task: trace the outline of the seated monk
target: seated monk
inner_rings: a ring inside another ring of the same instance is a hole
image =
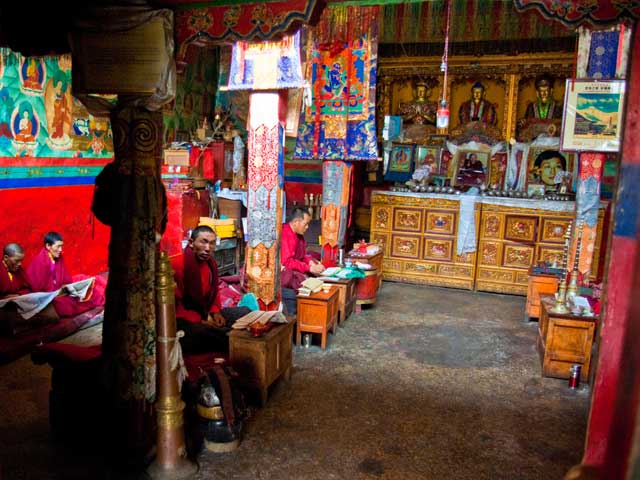
[[[2,263],[0,265],[0,299],[5,299],[15,297],[29,293],[33,291],[25,271],[21,268],[24,257],[24,250],[16,243],[9,243],[4,247]],[[59,318],[51,304],[27,321],[18,312],[15,304],[9,303],[0,309],[0,335],[13,336],[20,330],[50,322],[56,322]]]
[[[183,350],[187,353],[224,352],[228,351],[228,339],[227,334],[234,321],[250,312],[247,307],[221,308],[218,287],[219,279],[218,268],[213,256],[216,244],[216,234],[209,226],[199,226],[192,231],[188,244],[181,257],[174,258],[171,263],[174,271],[176,304],[177,329],[185,331],[185,336],[181,341]]]
[[[318,275],[324,271],[325,267],[306,252],[306,242],[304,238],[304,234],[308,228],[311,218],[309,212],[305,208],[295,207],[290,216],[289,222],[283,225],[281,239],[281,260],[282,264],[281,279],[281,284],[282,288],[289,288],[297,290],[305,279],[308,278],[309,274]]]
[[[44,246],[31,263],[27,269],[27,274],[33,290],[47,292],[57,290],[67,284],[87,278],[85,275],[76,275],[72,277],[65,265],[62,257],[63,243],[61,235],[56,232],[48,232],[44,238]],[[82,299],[65,295],[61,295],[55,298],[53,302],[55,310],[60,317],[71,317],[96,307],[104,306],[106,283],[102,277],[96,277],[94,283],[84,298]]]

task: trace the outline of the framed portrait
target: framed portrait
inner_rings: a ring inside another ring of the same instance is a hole
[[[574,164],[574,153],[561,152],[554,148],[539,146],[541,147],[531,147],[527,161],[527,185],[536,184],[534,185],[543,184],[546,190],[556,190],[557,185],[563,183],[562,172],[570,172],[575,179]]]
[[[430,175],[439,175],[441,148],[438,146],[433,146],[417,145],[415,150],[414,169],[415,171],[425,165],[430,166]]]
[[[459,150],[456,155],[456,165],[455,174],[452,178],[452,185],[463,186],[479,186],[484,183],[486,185],[490,177],[490,153],[481,151]]]
[[[387,171],[385,175],[385,180],[403,182],[409,180],[411,177],[413,170],[414,153],[416,145],[414,144],[407,144],[393,143],[388,164]]]
[[[623,116],[625,81],[621,80],[598,81],[586,80],[575,80],[568,79],[566,88],[565,101],[566,106],[562,129],[561,150],[566,151],[582,151],[615,152],[619,150]]]

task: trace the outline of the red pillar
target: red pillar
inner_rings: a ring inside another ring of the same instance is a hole
[[[588,427],[583,464],[596,466],[608,478],[623,478],[627,467],[637,410],[640,385],[640,350],[637,345],[640,338],[640,318],[634,305],[638,303],[638,253],[639,249],[638,218],[640,207],[640,142],[636,141],[640,130],[640,32],[635,28],[631,49],[630,70],[627,80],[627,103],[624,124],[621,166],[615,208],[615,221],[608,263],[608,272],[606,290],[606,306],[600,326],[599,354]]]

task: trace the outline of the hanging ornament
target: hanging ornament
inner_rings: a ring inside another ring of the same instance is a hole
[[[449,41],[450,21],[452,5],[452,1],[448,0],[447,5],[447,11],[446,26],[444,52],[440,69],[444,74],[442,99],[440,103],[440,108],[437,109],[437,118],[436,125],[438,129],[448,129],[450,113],[448,108],[446,99],[447,97],[448,71],[448,57]]]

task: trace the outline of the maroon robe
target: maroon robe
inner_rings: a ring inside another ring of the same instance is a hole
[[[182,256],[176,257],[171,261],[176,285],[175,295],[176,299],[176,318],[195,323],[199,323],[207,320],[209,313],[217,313],[221,311],[220,300],[218,293],[218,269],[215,260],[210,256],[205,263],[198,261],[192,248],[188,246],[184,249]]]
[[[27,269],[27,274],[33,291],[54,291],[65,285],[88,277],[84,275],[71,276],[64,263],[62,256],[53,262],[47,250],[44,247],[33,260]],[[56,297],[53,302],[56,311],[60,317],[71,317],[96,307],[104,305],[106,285],[104,279],[98,277],[83,300],[65,295]]]
[[[21,267],[16,273],[11,273],[11,279],[8,270],[4,263],[5,262],[0,262],[0,299],[4,298],[10,295],[23,295],[32,291],[30,285],[27,275]]]
[[[280,278],[282,288],[287,288],[298,289],[303,281],[307,278],[310,267],[309,263],[314,259],[306,251],[306,242],[303,235],[296,234],[288,223],[282,225],[281,242],[281,255],[282,269]]]

